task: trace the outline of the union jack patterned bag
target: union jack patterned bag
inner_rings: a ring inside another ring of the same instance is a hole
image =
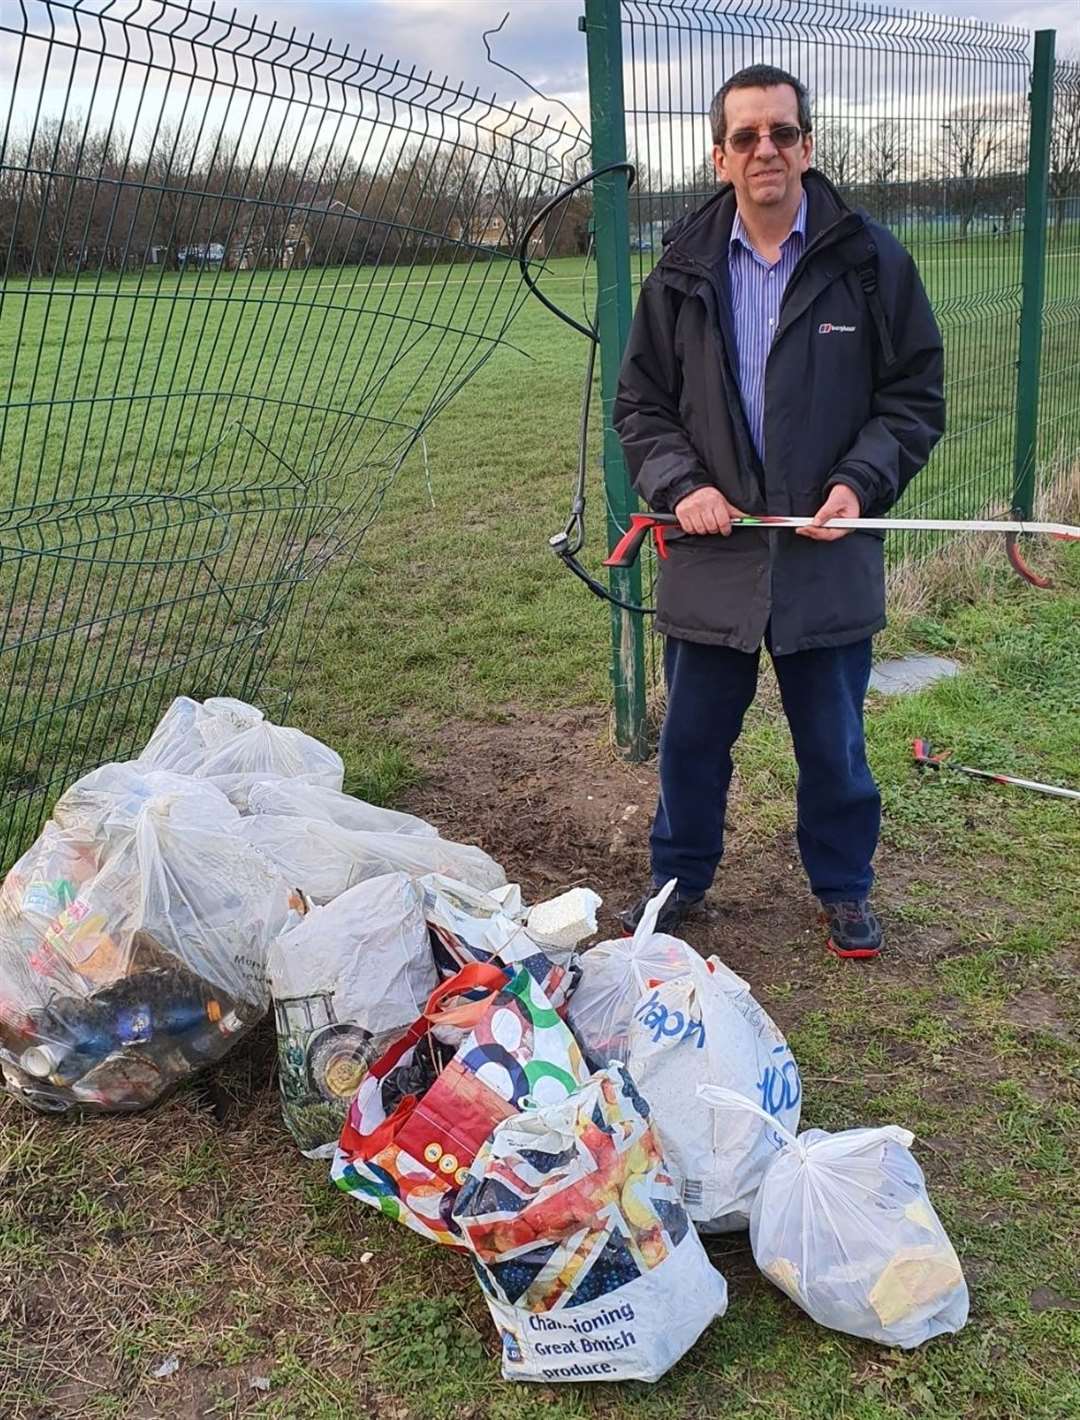
[[[537,1381],[656,1380],[688,1350],[708,1324],[726,1311],[727,1291],[723,1276],[711,1265],[684,1208],[649,1119],[649,1110],[621,1065],[597,1073],[571,1097],[503,1120],[477,1154],[454,1208],[453,1221],[474,1256],[475,1267],[502,1342],[504,1379]]]

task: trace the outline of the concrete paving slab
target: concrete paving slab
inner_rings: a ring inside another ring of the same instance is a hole
[[[892,695],[912,693],[923,689],[939,680],[956,675],[961,668],[958,663],[948,658],[930,655],[913,655],[904,658],[881,662],[873,668],[870,678],[870,688],[883,694]]]

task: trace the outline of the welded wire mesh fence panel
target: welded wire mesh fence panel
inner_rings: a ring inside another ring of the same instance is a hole
[[[523,295],[512,250],[537,205],[579,170],[587,148],[562,128],[405,68],[165,0],[83,6],[52,0],[19,0],[0,11],[0,530],[0,863],[6,864],[35,827],[51,796],[83,767],[132,752],[173,693],[243,695],[279,715],[332,600],[314,582],[327,567],[340,574],[375,514],[387,486],[434,416],[499,347]],[[534,254],[563,253],[582,238],[554,219],[535,236]]]
[[[770,63],[797,75],[811,90],[816,164],[847,199],[890,227],[914,254],[943,329],[947,353],[948,435],[899,506],[908,516],[971,516],[1008,509],[1012,488],[1022,233],[1027,147],[1031,36],[1024,31],[948,16],[913,13],[830,0],[622,0],[627,145],[639,177],[631,198],[631,236],[639,279],[659,260],[663,229],[715,191],[708,112],[712,97],[727,77],[750,63]],[[927,535],[893,534],[889,550],[893,561],[929,552],[935,544]],[[1062,311],[1078,290],[1075,259],[1059,262]],[[1065,353],[1050,364],[1061,373],[1063,407],[1079,390]]]
[[[1080,462],[1080,61],[1059,61],[1055,68],[1049,156],[1049,190],[1042,362],[1040,388],[1039,465],[1050,472],[1065,471]]]

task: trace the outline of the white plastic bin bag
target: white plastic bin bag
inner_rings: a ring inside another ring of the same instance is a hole
[[[368,1068],[420,1014],[438,982],[419,894],[407,875],[396,873],[372,878],[353,887],[326,906],[317,907],[276,942],[270,952],[269,975],[277,1029],[283,1119],[304,1154],[314,1158],[332,1158],[350,1104]]]
[[[732,1089],[755,1100],[790,1133],[798,1131],[802,1087],[798,1067],[780,1030],[750,992],[749,985],[714,956],[706,961],[696,957],[687,973],[646,990],[634,1009],[629,1029],[626,1064],[635,1083],[648,1101],[669,1164],[681,1184],[683,1201],[696,1225],[710,1232],[746,1228],[762,1175],[780,1146],[780,1137],[762,1129],[754,1116],[713,1109],[695,1093],[701,1082]]]
[[[505,1379],[545,1381],[656,1380],[682,1357],[709,1324],[727,1309],[727,1288],[723,1276],[711,1265],[682,1205],[643,1100],[624,1069],[617,1067],[599,1072],[564,1101],[529,1110],[499,1123],[474,1159],[452,1216],[474,1258],[477,1273],[502,1342],[502,1373]]]
[[[581,976],[571,1002],[568,1018],[594,1068],[601,1068],[613,1060],[625,1061],[631,1017],[644,993],[657,984],[685,974],[700,956],[684,941],[656,931],[657,915],[675,886],[673,879],[650,901],[633,936],[598,943],[581,956]]]
[[[765,1275],[820,1324],[889,1346],[910,1349],[939,1334],[958,1331],[968,1318],[968,1291],[959,1260],[930,1202],[923,1174],[909,1147],[915,1136],[896,1125],[831,1133],[812,1128],[796,1138],[753,1103],[732,1091],[700,1086],[700,1096],[724,1116],[739,1112],[757,1116],[761,1128],[781,1137],[782,1147],[766,1170],[751,1213],[750,1240],[756,1263]]]

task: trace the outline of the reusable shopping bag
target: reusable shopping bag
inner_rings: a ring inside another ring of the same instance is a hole
[[[496,1123],[524,1107],[558,1101],[571,1094],[588,1075],[577,1043],[532,976],[523,967],[510,974],[490,964],[473,963],[434,990],[423,1016],[369,1069],[348,1112],[330,1174],[336,1185],[437,1243],[461,1245],[450,1212],[469,1165]],[[441,1022],[469,1029],[447,1064],[433,1030]],[[478,988],[486,993],[478,1000],[461,999]]]
[[[812,1128],[796,1138],[752,1102],[731,1091],[702,1085],[700,1096],[724,1115],[737,1110],[757,1116],[762,1127],[780,1137],[782,1146],[766,1169],[751,1212],[750,1239],[755,1261],[764,1274],[820,1324],[886,1345],[910,1349],[936,1335],[959,1330],[968,1318],[969,1294],[958,1257],[930,1201],[923,1173],[909,1149],[914,1137],[908,1130],[893,1126],[830,1132]]]
[[[682,1205],[646,1105],[625,1069],[617,1066],[596,1073],[566,1099],[536,1107],[499,1123],[472,1163],[453,1212],[453,1220],[474,1257],[475,1268],[502,1342],[502,1375],[514,1381],[657,1380],[727,1308],[725,1279],[710,1263]]]
[[[419,895],[409,877],[396,872],[367,880],[346,891],[327,906],[317,907],[276,941],[270,952],[268,975],[274,1002],[279,1058],[278,1073],[284,1121],[305,1156],[332,1158],[350,1104],[367,1069],[415,1020],[438,983]]]
[[[441,874],[430,874],[418,880],[435,963],[441,977],[446,980],[471,962],[524,967],[533,976],[552,1005],[563,1011],[580,974],[578,954],[571,950],[538,946],[523,922],[524,910],[516,884],[484,891]],[[439,1027],[440,1039],[455,1041],[454,1027]]]
[[[692,1220],[707,1232],[746,1228],[762,1175],[780,1145],[780,1137],[761,1129],[759,1121],[751,1116],[713,1110],[695,1091],[701,1082],[729,1088],[754,1099],[789,1132],[797,1131],[800,1115],[801,1085],[798,1067],[781,1032],[741,979],[714,956],[705,961],[695,956],[686,974],[659,983],[640,998],[631,1018],[625,1061],[632,1078],[648,1101],[669,1164],[681,1186],[683,1201]]]

